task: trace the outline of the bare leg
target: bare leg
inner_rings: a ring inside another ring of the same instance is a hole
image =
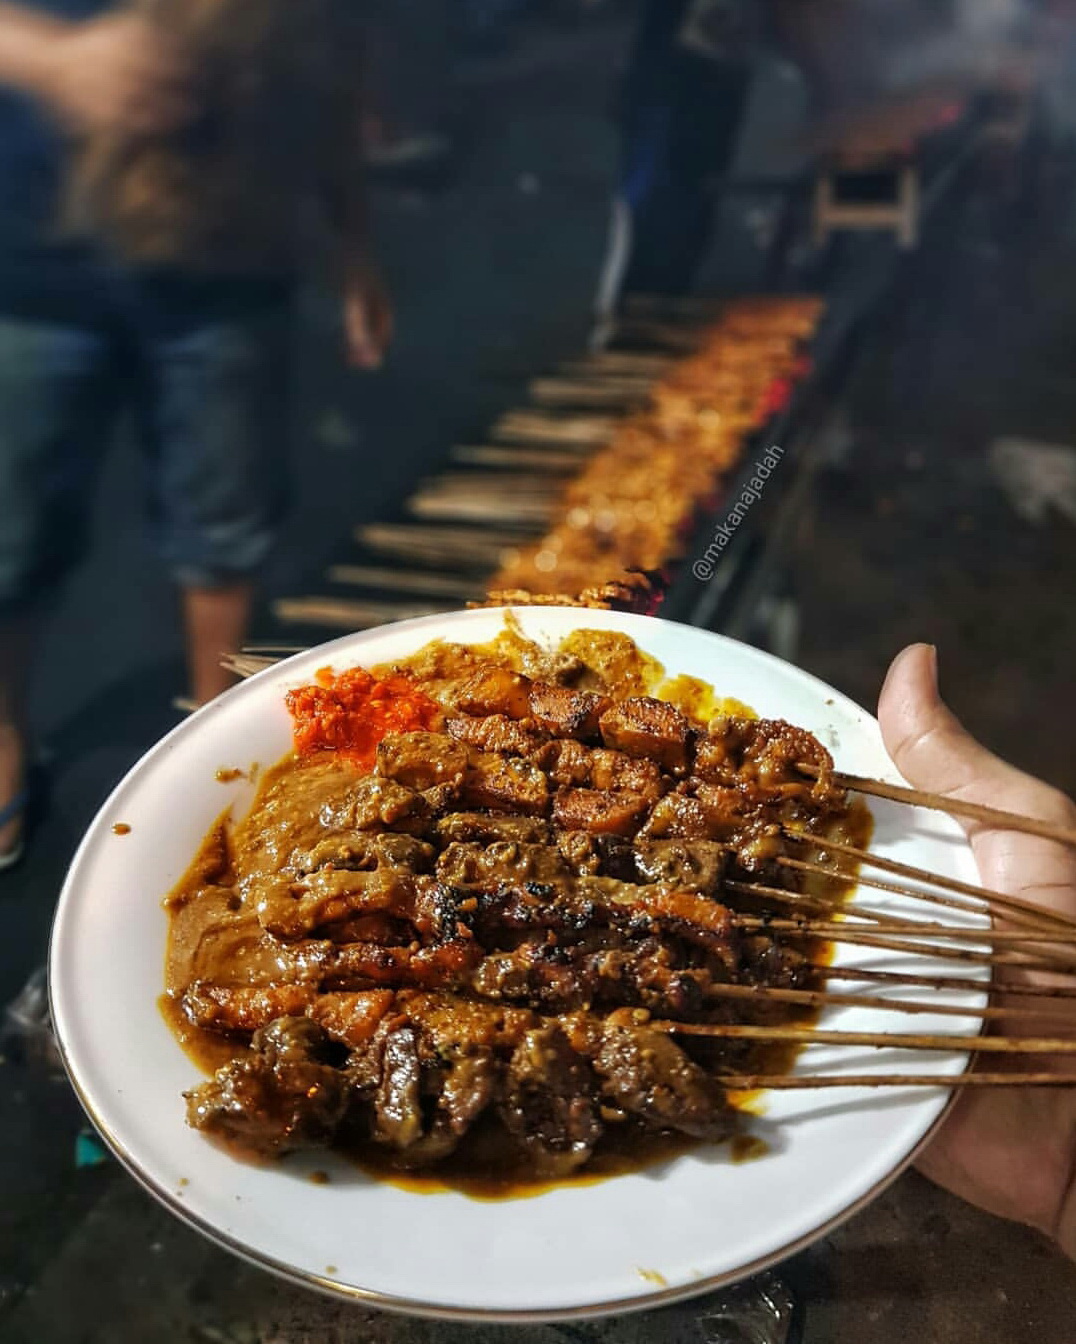
[[[222,654],[239,652],[246,634],[253,600],[254,588],[250,582],[245,581],[219,588],[186,588],[182,590],[191,696],[199,704],[205,704],[234,684],[234,677],[221,666]]]
[[[27,761],[27,696],[31,655],[35,646],[38,626],[37,620],[29,617],[18,617],[0,622],[0,809],[10,802],[24,786]],[[17,818],[0,829],[0,856],[14,849],[20,837],[23,822]]]

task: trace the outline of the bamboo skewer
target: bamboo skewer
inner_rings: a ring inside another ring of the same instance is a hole
[[[396,570],[370,566],[338,565],[330,568],[328,575],[332,582],[388,591],[451,598],[461,601],[475,600],[484,596],[485,588],[482,583],[464,576],[439,574],[425,571]]]
[[[954,816],[962,816],[996,828],[1006,829],[1054,840],[1064,844],[1076,846],[1076,828],[1043,821],[1016,813],[905,786],[895,785],[861,776],[835,772],[832,779],[837,786],[872,796],[944,812]],[[806,763],[798,763],[797,768],[809,775],[817,776],[818,768]]]
[[[883,1074],[817,1075],[727,1075],[717,1077],[720,1084],[729,1091],[808,1090],[831,1088],[918,1087],[950,1088],[985,1087],[1076,1087],[1076,1075],[1014,1072],[1008,1073],[986,1073],[968,1072],[955,1076]]]
[[[737,984],[713,984],[707,987],[707,997],[759,1003],[773,1002],[820,1009],[828,1007],[855,1007],[908,1014],[933,1014],[958,1017],[980,1017],[986,1020],[1029,1018],[1039,1020],[1049,1015],[1047,1009],[997,1006],[974,1007],[890,998],[884,996],[823,990],[786,989],[772,986],[753,986]],[[969,982],[969,987],[975,987],[975,982]]]
[[[612,416],[583,415],[572,417],[559,417],[535,412],[516,411],[507,413],[496,422],[491,432],[493,438],[500,441],[530,443],[540,442],[561,443],[572,442],[597,447],[607,442],[617,428],[617,418]]]
[[[1070,934],[1061,932],[1029,932],[1021,930],[974,929],[924,921],[906,920],[885,928],[886,935],[917,939],[951,940],[959,942],[1016,944],[1038,948],[1042,945],[1059,943],[1076,951],[1076,942]],[[857,932],[866,926],[846,922],[808,919],[776,919],[763,916],[759,917],[738,915],[732,917],[732,926],[746,929],[781,932],[795,932],[824,937],[850,930]],[[730,882],[728,885],[769,895],[779,889]],[[847,907],[849,919],[856,916],[856,907]]]
[[[535,497],[543,498],[560,494],[563,488],[561,482],[549,478],[548,474],[490,471],[447,471],[420,481],[419,490],[424,493],[437,492],[464,496],[470,498],[480,495],[489,495],[499,500]]]
[[[354,538],[368,549],[383,555],[406,559],[411,564],[420,563],[432,566],[469,564],[477,568],[495,569],[505,562],[522,542],[518,532],[484,526],[468,527],[439,526],[427,524],[405,523],[401,524],[370,524],[356,529]]]
[[[645,403],[651,384],[650,380],[593,378],[588,381],[571,378],[540,378],[532,381],[528,389],[531,399],[539,406],[593,407],[622,409],[626,412]]]
[[[558,372],[567,376],[590,376],[596,372],[603,375],[635,377],[652,382],[673,367],[676,361],[671,356],[618,351],[593,352],[583,359],[566,361],[558,365]]]
[[[569,475],[578,473],[586,458],[576,452],[551,449],[490,445],[459,445],[452,449],[451,456],[453,461],[466,465],[490,467],[526,467],[553,475]]]
[[[823,967],[828,981],[868,982],[935,989],[942,992],[953,991],[961,992],[970,988],[987,989],[989,982],[964,976],[936,976],[887,970],[871,967],[847,967],[837,965]],[[1076,999],[1076,986],[1005,984],[992,986],[1007,996],[1059,999]]]
[[[935,884],[958,893],[968,895],[1004,908],[1028,914],[1060,924],[1076,926],[1076,916],[1070,916],[1060,912],[1048,911],[1033,902],[933,873],[928,870],[887,858],[842,842],[782,827],[782,834],[790,839],[852,857],[861,863],[916,880]]]
[[[1032,1037],[964,1036],[940,1034],[828,1030],[798,1026],[767,1026],[697,1023],[657,1020],[646,1024],[651,1029],[675,1035],[687,1035],[719,1039],[790,1043],[808,1045],[853,1046],[859,1048],[922,1050],[930,1052],[960,1052],[1013,1055],[1034,1054],[1076,1054],[1076,1037]]]
[[[814,933],[800,924],[790,922],[799,936],[822,938],[824,941],[878,948],[923,957],[932,957],[945,961],[965,961],[985,966],[1002,966],[1069,974],[1057,962],[1013,952],[986,952],[955,946],[943,947],[923,941],[870,932],[844,925],[838,925],[839,932],[827,933]],[[773,921],[758,920],[755,925],[757,931],[773,931]]]
[[[403,620],[438,614],[452,609],[443,605],[401,604],[374,601],[360,602],[319,597],[302,597],[291,599],[283,599],[275,603],[273,609],[278,619],[287,623],[335,626],[348,630],[366,629],[393,621]]]
[[[835,915],[847,914],[883,927],[905,925],[907,918],[858,904],[850,905],[843,901],[836,901],[808,894],[791,891],[762,884],[725,880],[724,887],[748,895],[764,896],[769,900],[776,900],[796,906],[808,907]]]
[[[995,900],[985,905],[943,896],[903,884],[892,883],[860,873],[856,874],[824,865],[780,855],[776,860],[778,865],[798,871],[824,876],[846,884],[863,886],[907,897],[946,908],[973,913],[999,913],[1008,921],[1032,928],[1057,928],[1068,920],[1053,920],[1045,913],[1036,916],[1020,911],[1011,911],[1002,906],[994,911]],[[1076,919],[1072,922],[1073,936],[1076,937]]]
[[[509,522],[529,531],[542,532],[552,515],[552,502],[544,500],[498,499],[486,498],[446,497],[435,493],[427,494],[421,492],[412,496],[407,502],[408,511],[415,517],[433,520],[474,521],[485,519],[498,522]]]

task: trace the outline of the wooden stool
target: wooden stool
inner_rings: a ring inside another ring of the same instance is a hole
[[[908,249],[914,248],[918,240],[921,195],[918,166],[908,161],[895,165],[842,167],[839,162],[832,163],[820,170],[815,183],[813,207],[813,236],[816,247],[821,248],[828,242],[831,233],[837,230],[864,230],[893,229],[900,247]],[[893,177],[893,198],[875,202],[851,199],[840,195],[839,182],[857,177],[880,177],[889,174]]]

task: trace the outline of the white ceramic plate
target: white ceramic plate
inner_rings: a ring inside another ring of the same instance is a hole
[[[697,1151],[643,1172],[518,1200],[482,1203],[455,1192],[422,1195],[377,1182],[325,1153],[268,1167],[240,1163],[185,1126],[182,1094],[198,1077],[157,1011],[167,928],[160,900],[185,871],[204,833],[229,801],[241,813],[253,795],[249,783],[216,783],[218,769],[276,762],[291,746],[284,691],[309,681],[318,667],[369,665],[409,654],[433,637],[482,643],[503,628],[503,612],[479,610],[415,620],[344,638],[267,670],[184,722],[137,764],[101,809],[77,854],[60,899],[49,956],[53,1016],[69,1074],[89,1114],[121,1162],[172,1211],[231,1250],[302,1283],[390,1308],[441,1316],[534,1320],[640,1308],[705,1290],[763,1267],[804,1246],[871,1198],[905,1166],[947,1106],[944,1078],[964,1070],[967,1057],[810,1048],[799,1068],[938,1072],[939,1089],[771,1093],[758,1129],[773,1151],[762,1160],[735,1165],[724,1148]],[[783,717],[816,732],[846,771],[894,778],[873,717],[826,685],[768,655],[718,636],[654,619],[603,612],[535,608],[516,611],[527,635],[554,641],[578,626],[623,629],[673,674],[695,674],[768,717]],[[971,854],[956,824],[939,815],[876,802],[875,850],[970,882],[977,879]],[[825,1013],[828,1028],[977,1032],[976,1017],[915,1017],[847,1007]],[[845,947],[838,961],[915,970],[911,957]],[[971,1008],[983,1002],[978,988],[946,999]],[[902,898],[871,892],[870,903],[900,910]],[[308,1179],[315,1167],[330,1171],[327,1186]]]

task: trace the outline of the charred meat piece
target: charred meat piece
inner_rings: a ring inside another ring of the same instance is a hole
[[[540,726],[559,738],[580,739],[588,740],[598,738],[600,717],[612,702],[606,696],[545,683],[536,683],[531,687],[529,701],[530,713]]]
[[[520,817],[472,812],[460,812],[447,815],[437,822],[436,831],[439,840],[445,843],[459,842],[463,843],[474,842],[486,844],[498,841],[514,841],[525,844],[544,844],[550,841],[550,828],[548,822],[539,817]]]
[[[280,878],[259,884],[251,890],[259,922],[270,934],[285,940],[298,939],[319,927],[362,913],[406,914],[413,901],[413,880],[407,872],[398,873],[388,867],[370,872],[324,868],[297,879]]]
[[[282,985],[263,988],[219,986],[196,981],[187,991],[183,1000],[184,1013],[194,1025],[204,1029],[240,1034],[251,1034],[284,1017],[309,1016],[333,1039],[354,1048],[369,1039],[392,1003],[395,993],[389,989],[351,993],[317,993],[313,986]]]
[[[641,828],[649,810],[649,801],[644,797],[624,791],[607,791],[592,789],[567,788],[556,791],[553,804],[554,823],[561,829],[622,836],[632,836]]]
[[[374,1101],[374,1123],[373,1136],[377,1141],[399,1149],[405,1149],[415,1143],[423,1134],[422,1099],[422,1070],[418,1055],[417,1035],[411,1026],[403,1026],[389,1033],[381,1045],[381,1075]]]
[[[572,873],[579,876],[605,876],[632,883],[646,880],[637,868],[635,851],[629,839],[615,834],[598,834],[586,831],[564,830],[558,834],[557,845]]]
[[[427,946],[388,946],[377,943],[338,944],[325,940],[311,940],[295,944],[281,959],[290,974],[302,983],[337,988],[352,988],[376,985],[424,988],[450,988],[465,985],[481,956],[481,949],[472,939],[458,938]]]
[[[649,697],[636,697],[617,702],[601,716],[601,735],[606,746],[636,757],[644,757],[657,762],[666,770],[684,774],[690,765],[696,731],[686,717],[671,704]]]
[[[446,882],[457,885],[473,883],[485,885],[500,882],[521,883],[532,881],[547,883],[557,881],[570,875],[566,862],[558,849],[550,845],[523,844],[513,841],[497,841],[487,846],[454,842],[445,849],[438,860],[438,876]]]
[[[300,877],[326,867],[356,871],[365,871],[385,867],[416,873],[428,872],[432,867],[436,852],[432,846],[409,835],[393,833],[347,832],[326,837],[305,853],[298,854],[294,864]]]
[[[454,791],[461,785],[466,771],[469,754],[466,747],[447,734],[419,731],[388,734],[377,747],[376,768],[379,775],[418,792],[442,786]]]
[[[416,835],[425,835],[430,823],[430,805],[419,792],[375,775],[363,778],[350,788],[341,804],[323,809],[320,820],[327,829],[369,831],[391,830]]]
[[[460,685],[456,698],[457,709],[464,713],[479,716],[501,714],[511,719],[524,719],[530,715],[530,679],[520,674],[497,666],[483,666],[473,673]]]
[[[479,962],[471,976],[470,985],[481,998],[531,1005],[548,1012],[559,1012],[569,1008],[588,1007],[592,999],[591,987],[567,951],[539,937],[521,944],[511,951],[491,952]]]
[[[560,1026],[551,1024],[529,1030],[518,1044],[508,1066],[500,1112],[506,1128],[514,1135],[534,1162],[537,1175],[550,1178],[565,1176],[588,1160],[603,1130],[598,1111],[597,1087],[592,1069],[572,1048]]]
[[[554,1014],[604,1005],[630,1004],[673,1016],[695,1015],[706,1006],[706,989],[711,982],[728,978],[706,968],[678,968],[668,948],[655,938],[636,943],[610,943],[606,934],[605,946],[585,940],[578,945],[565,947],[539,939],[526,941],[510,951],[489,953],[477,966],[470,982],[474,991],[484,998],[529,1004]]]
[[[318,1025],[304,1017],[283,1017],[254,1033],[251,1054],[229,1062],[204,1084],[186,1094],[188,1123],[194,1128],[240,1144],[244,1150],[270,1155],[331,1143],[348,1107],[349,1092],[346,1074],[326,1061],[331,1053],[329,1040]]]
[[[715,811],[699,798],[678,791],[666,795],[656,803],[640,833],[640,839],[719,840],[731,839],[740,820]]]
[[[747,785],[761,792],[786,797],[811,797],[815,802],[827,805],[840,805],[845,797],[832,783],[833,763],[831,755],[811,733],[781,720],[757,720],[730,717],[715,719],[699,743],[694,773],[709,784]],[[816,780],[797,769],[799,762],[814,766],[818,773]]]
[[[635,861],[641,880],[672,885],[706,894],[713,894],[717,889],[727,865],[727,852],[722,845],[707,841],[684,841],[674,840],[641,840],[635,846]]]
[[[656,762],[631,757],[622,752],[591,748],[573,740],[558,740],[545,745],[533,759],[549,776],[551,782],[560,787],[579,787],[606,790],[623,790],[644,796],[655,803],[670,786]]]
[[[506,1057],[535,1018],[526,1012],[436,995],[402,995],[397,996],[392,1017],[385,1019],[384,1029],[354,1064],[354,1077],[371,1097],[374,1115],[373,1138],[396,1149],[408,1165],[426,1165],[447,1156],[494,1097],[504,1066],[497,1057]]]
[[[316,999],[316,990],[310,985],[287,984],[262,987],[217,985],[197,980],[189,986],[182,999],[183,1012],[189,1021],[199,1028],[230,1033],[250,1034],[279,1018],[303,1016]]]
[[[735,1129],[735,1115],[728,1106],[721,1085],[683,1052],[666,1034],[630,1023],[630,1012],[622,1012],[597,1025],[591,1020],[580,1028],[568,1029],[569,1040],[589,1058],[600,1081],[602,1094],[622,1110],[637,1117],[656,1129],[677,1131],[695,1138],[715,1141],[728,1137]],[[629,1019],[621,1024],[616,1018]]]
[[[476,754],[468,770],[463,786],[462,796],[466,806],[484,808],[494,811],[519,813],[529,816],[541,816],[547,814],[549,803],[549,792],[546,777],[538,767],[529,762],[516,757],[501,757],[494,754]]]
[[[484,752],[501,752],[509,755],[526,756],[538,750],[546,740],[547,734],[531,719],[516,720],[501,714],[495,714],[484,717],[460,716],[449,719],[445,726],[448,733],[459,742]]]

